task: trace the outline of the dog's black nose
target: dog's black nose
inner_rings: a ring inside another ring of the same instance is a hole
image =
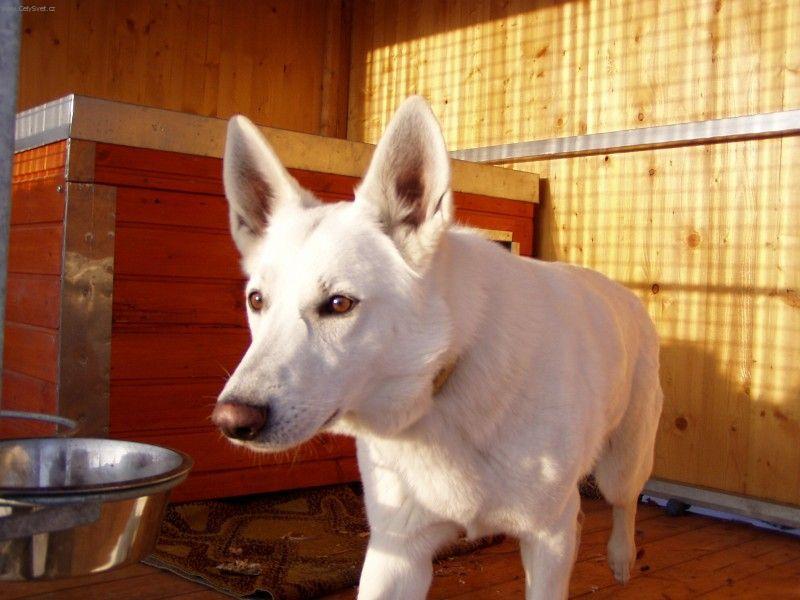
[[[211,419],[227,437],[245,441],[254,439],[267,423],[268,413],[267,407],[259,407],[235,401],[223,401],[217,403],[212,413]]]

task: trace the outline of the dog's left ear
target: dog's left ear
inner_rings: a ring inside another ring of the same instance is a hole
[[[450,160],[440,126],[426,100],[419,96],[413,96],[404,101],[393,118],[375,150],[370,166],[356,194],[356,202],[371,209],[409,263],[422,270],[434,252],[443,233],[452,222],[454,209],[450,183]]]

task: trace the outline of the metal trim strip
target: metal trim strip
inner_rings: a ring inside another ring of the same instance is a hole
[[[654,478],[645,483],[644,494],[666,499],[676,499],[689,504],[732,513],[777,524],[793,527],[800,527],[800,508],[796,507],[704,488],[692,486]]]
[[[498,164],[511,162],[545,160],[686,146],[777,137],[800,134],[800,109],[777,112],[667,125],[566,137],[527,141],[452,151],[453,158],[479,163]]]
[[[78,435],[106,437],[109,429],[110,364],[112,316],[112,298],[114,271],[116,188],[108,186],[68,182],[66,186],[66,203],[61,290],[61,317],[58,377],[58,414],[78,422]]]
[[[74,114],[75,102],[75,95],[69,95],[18,113],[16,118],[14,151],[19,152],[69,138]]]

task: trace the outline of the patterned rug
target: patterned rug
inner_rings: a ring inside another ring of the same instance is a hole
[[[357,584],[369,535],[360,488],[356,483],[242,498],[202,501],[169,505],[155,551],[145,562],[237,597],[282,600],[301,600],[319,597]],[[440,556],[466,553],[501,540],[502,536],[474,542],[461,541]]]

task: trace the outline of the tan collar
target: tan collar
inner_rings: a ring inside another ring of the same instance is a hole
[[[456,367],[457,361],[453,360],[452,362],[447,364],[439,370],[433,380],[433,389],[432,393],[435,397],[443,388]]]

